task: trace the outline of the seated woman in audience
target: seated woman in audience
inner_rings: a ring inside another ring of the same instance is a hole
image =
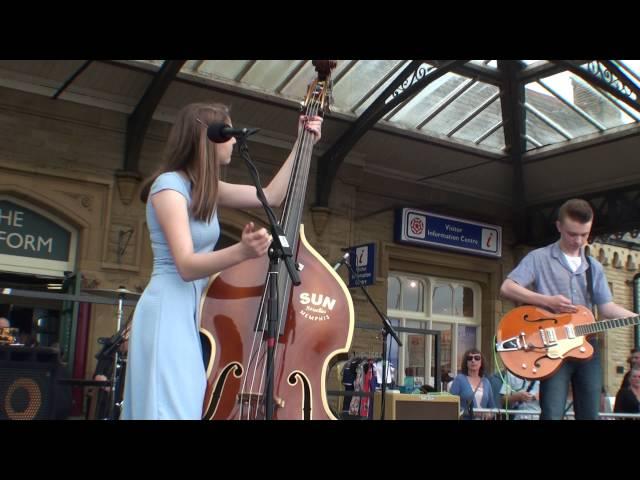
[[[460,405],[463,410],[463,419],[473,419],[473,409],[478,408],[496,408],[495,403],[494,396],[491,385],[485,374],[485,360],[479,349],[473,348],[466,351],[462,358],[461,372],[456,376],[451,385],[449,393],[460,396]]]
[[[615,400],[614,413],[640,413],[640,368],[634,368],[630,371],[629,378],[629,388],[622,387],[618,392]]]

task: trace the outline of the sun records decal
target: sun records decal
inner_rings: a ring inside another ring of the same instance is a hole
[[[322,294],[303,292],[299,296],[299,301],[305,307],[298,312],[308,320],[317,321],[324,321],[330,319],[330,312],[335,308],[336,300]]]

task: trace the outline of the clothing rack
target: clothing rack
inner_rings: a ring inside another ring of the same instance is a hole
[[[338,418],[346,420],[365,420],[372,419],[373,407],[373,402],[376,388],[372,385],[367,387],[368,391],[340,390],[331,390],[326,392],[328,396],[339,397],[339,401],[342,406],[337,414]],[[357,363],[370,365],[372,370],[374,365],[379,364],[382,360],[382,354],[378,351],[353,351],[348,353],[348,359],[343,363],[348,364],[353,362]],[[358,406],[359,414],[349,413],[349,405],[356,397],[363,401],[366,399],[368,411],[362,415],[361,406]]]

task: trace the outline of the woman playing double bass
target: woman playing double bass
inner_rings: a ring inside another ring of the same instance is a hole
[[[207,381],[199,332],[199,301],[209,276],[249,259],[264,256],[271,242],[270,234],[263,228],[257,229],[252,222],[245,225],[240,242],[219,251],[213,251],[220,234],[217,211],[220,206],[242,209],[261,206],[253,186],[230,184],[219,179],[220,166],[230,164],[235,138],[223,143],[211,143],[207,137],[207,126],[216,121],[231,125],[228,107],[220,104],[195,103],[186,106],[179,113],[169,135],[165,151],[164,166],[146,182],[142,189],[141,198],[146,204],[146,213],[154,259],[152,276],[137,306],[132,323],[122,419],[201,419],[203,400]],[[320,139],[322,118],[302,115],[299,119],[297,139],[291,154],[264,191],[270,205],[277,206],[283,201],[292,171],[294,153],[303,131],[310,131],[313,143]]]
[[[274,241],[274,248],[269,250],[269,258],[252,258],[226,269],[211,278],[201,302],[201,332],[206,361],[207,385],[203,407],[203,418],[221,420],[308,420],[337,419],[329,404],[326,381],[332,362],[342,353],[348,352],[353,338],[354,324],[353,302],[347,286],[306,237],[303,221],[313,148],[312,134],[304,130],[298,140],[298,149],[295,153],[291,176],[279,221],[271,211],[269,216],[280,241]],[[314,117],[329,110],[332,86],[331,73],[338,63],[332,60],[313,60],[312,64],[318,74],[308,86],[302,109],[306,117]],[[241,145],[240,152],[247,161],[247,151]],[[294,268],[298,275],[288,275]],[[322,175],[315,180],[327,179]]]

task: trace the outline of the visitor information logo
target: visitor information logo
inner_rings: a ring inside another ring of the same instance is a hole
[[[397,242],[424,246],[437,247],[494,257],[501,257],[501,241],[502,227],[458,218],[445,216],[414,209],[404,208],[396,211],[396,219],[395,238]]]

